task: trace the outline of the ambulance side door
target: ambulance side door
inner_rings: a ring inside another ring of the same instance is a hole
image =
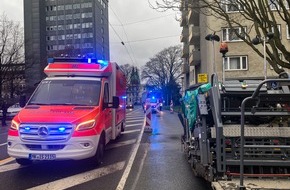
[[[103,109],[103,116],[104,116],[103,118],[106,130],[108,132],[107,130],[111,127],[112,123],[112,108],[106,108],[104,105],[105,104],[109,103],[110,99],[109,96],[110,98],[109,91],[109,86],[108,82],[105,82],[104,87],[103,106],[102,105]]]

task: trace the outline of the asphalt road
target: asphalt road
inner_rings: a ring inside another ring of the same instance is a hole
[[[152,114],[152,133],[143,133],[144,127],[144,114],[141,107],[136,107],[132,110],[127,110],[126,130],[120,138],[110,143],[106,148],[104,161],[100,166],[96,166],[92,160],[72,161],[49,161],[37,162],[32,165],[24,167],[17,164],[14,159],[7,156],[7,127],[0,127],[0,190],[20,190],[29,189],[34,190],[41,189],[53,190],[66,189],[76,190],[80,189],[127,190],[180,190],[207,190],[211,189],[209,184],[202,179],[194,176],[183,152],[180,142],[180,137],[182,133],[182,129],[178,119],[177,114],[171,114],[167,111],[163,111],[160,116]]]

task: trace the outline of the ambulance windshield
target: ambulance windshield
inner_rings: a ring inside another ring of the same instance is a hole
[[[101,86],[101,82],[93,80],[43,80],[40,84],[33,95],[27,105],[70,105],[91,106],[95,106],[99,105],[99,101]]]

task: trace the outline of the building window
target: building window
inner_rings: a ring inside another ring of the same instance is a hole
[[[65,16],[66,15],[59,15],[58,18],[58,20],[64,20]]]
[[[66,14],[66,20],[69,20],[73,18],[73,15],[72,14],[68,14],[67,16]]]
[[[239,4],[239,0],[221,0],[221,5],[223,10],[227,12],[239,12],[243,10],[242,6]]]
[[[65,5],[65,10],[71,10],[72,9],[72,5],[70,3],[69,5]]]
[[[289,5],[288,0],[285,0],[285,8],[288,9],[289,9]]]
[[[88,8],[92,7],[92,3],[90,2],[86,3],[82,3],[81,5],[81,8]]]
[[[279,38],[281,39],[282,38],[281,33],[281,25],[278,24],[277,27],[279,34]],[[271,32],[275,34],[275,30],[273,29],[275,29],[273,25],[269,30]]]
[[[278,0],[268,0],[268,3],[271,10],[279,10],[280,8],[280,6]]]
[[[73,15],[73,18],[76,19],[80,19],[81,18],[81,14],[79,13],[77,13]]]
[[[245,34],[246,30],[246,28],[245,27],[241,28],[242,27],[237,27],[235,28],[223,28],[222,31],[222,41],[241,41],[243,40],[239,38],[236,34],[236,33],[241,34],[239,35]]]
[[[80,9],[81,5],[80,7],[80,4],[74,4],[73,7],[73,9]]]
[[[224,60],[224,67],[226,71],[237,70],[246,70],[248,69],[248,65],[247,56],[232,56],[228,57],[225,57]]]
[[[64,10],[64,5],[59,5],[57,9],[60,10]]]

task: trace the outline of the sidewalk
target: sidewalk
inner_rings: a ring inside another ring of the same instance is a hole
[[[142,139],[134,164],[125,187],[126,190],[136,190],[134,189],[143,190],[185,190],[190,189],[207,190],[211,189],[210,184],[205,182],[203,179],[195,177],[192,171],[185,155],[182,150],[181,141],[181,135],[184,133],[180,122],[176,112],[173,114],[166,110],[161,113],[160,118],[156,114],[152,114],[151,124],[152,130],[152,134],[148,133],[144,133]]]

